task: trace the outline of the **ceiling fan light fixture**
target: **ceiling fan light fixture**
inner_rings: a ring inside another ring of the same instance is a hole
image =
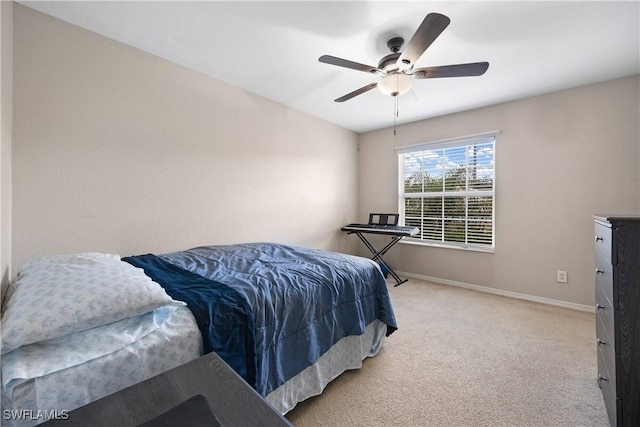
[[[378,82],[377,86],[381,93],[390,96],[398,96],[407,93],[411,88],[413,76],[402,73],[394,73],[385,76]]]

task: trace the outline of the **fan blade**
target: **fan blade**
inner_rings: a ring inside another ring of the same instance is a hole
[[[335,102],[343,102],[368,91],[376,87],[378,82],[374,82],[347,94],[339,98],[335,99]]]
[[[419,79],[451,77],[478,76],[485,73],[489,66],[489,62],[479,62],[477,63],[471,63],[443,66],[427,67],[413,70],[413,74],[414,78]]]
[[[407,46],[398,59],[398,64],[405,64],[405,66],[415,64],[420,57],[450,23],[450,20],[447,16],[436,13],[429,13],[425,18],[410,41]]]
[[[379,70],[375,67],[355,62],[332,56],[328,55],[324,55],[319,58],[319,62],[325,63],[361,71],[373,73]]]

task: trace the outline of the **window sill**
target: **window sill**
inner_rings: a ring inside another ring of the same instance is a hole
[[[443,244],[432,242],[423,241],[407,238],[403,238],[399,243],[411,245],[433,247],[437,248],[459,250],[476,252],[489,253],[495,253],[495,248],[480,247],[474,246],[469,246],[462,244]]]

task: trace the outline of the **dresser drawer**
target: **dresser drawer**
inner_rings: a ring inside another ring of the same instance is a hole
[[[607,342],[612,349],[616,352],[616,348],[615,320],[615,311],[609,302],[605,297],[600,286],[596,286],[596,331],[597,337]]]
[[[595,280],[598,287],[600,287],[607,299],[610,305],[617,309],[618,307],[618,303],[613,286],[613,267],[604,257],[600,252],[596,252],[596,257]]]
[[[611,381],[611,377],[605,363],[605,358],[600,357],[600,349],[598,352],[598,384],[602,392],[611,427],[617,426],[617,419],[618,407],[620,406],[620,402],[616,396],[615,383]]]
[[[595,221],[595,242],[596,252],[601,254],[604,256],[605,260],[611,263],[612,234],[611,230],[610,225]]]
[[[617,352],[616,346],[615,331],[613,321],[613,310],[607,309],[599,309],[596,313],[596,332],[598,347],[607,346],[611,348],[614,353]]]

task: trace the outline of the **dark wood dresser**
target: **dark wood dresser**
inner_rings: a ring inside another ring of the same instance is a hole
[[[40,426],[86,427],[137,426],[141,427],[182,426],[196,427],[269,426],[294,427],[283,417],[221,359],[216,353],[210,353],[204,356],[145,381],[71,411],[65,419],[50,420]]]
[[[610,421],[612,426],[640,426],[640,216],[596,215],[595,220],[596,267],[595,271],[596,305],[596,327],[598,354],[598,382],[602,392]]]

